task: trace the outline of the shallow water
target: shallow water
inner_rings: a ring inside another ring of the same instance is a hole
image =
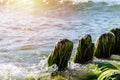
[[[81,36],[85,34],[91,34],[93,41],[94,42],[99,35],[107,31],[111,28],[116,26],[119,27],[120,25],[120,1],[118,0],[114,0],[112,3],[112,0],[108,1],[109,2],[104,2],[104,0],[96,0],[96,2],[92,2],[92,1],[79,3],[73,2],[73,4],[64,3],[67,5],[58,6],[46,7],[41,8],[41,6],[34,6],[36,5],[29,6],[32,4],[23,4],[15,3],[11,5],[7,4],[3,5],[0,6],[0,78],[7,80],[19,79],[24,80],[25,76],[29,76],[34,74],[34,77],[37,77],[37,74],[44,73],[49,74],[45,73],[50,70],[49,69],[46,65],[46,58],[49,54],[56,42],[61,38],[66,38],[71,40],[75,43],[74,48],[76,48],[77,41],[80,37]]]

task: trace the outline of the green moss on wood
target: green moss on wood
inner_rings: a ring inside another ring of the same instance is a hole
[[[115,40],[115,36],[112,32],[108,32],[103,34],[99,37],[98,38],[96,41],[95,46],[95,56],[98,58],[109,58],[111,55],[111,51],[114,46]]]
[[[73,47],[73,42],[67,39],[60,39],[60,41],[58,41],[54,48],[48,57],[47,63],[48,61],[48,66],[50,66],[54,64],[56,64],[57,65],[59,70],[63,70],[67,68],[67,65],[71,55]]]
[[[115,44],[112,54],[119,54],[120,56],[120,28],[113,28],[110,30],[113,34],[114,32],[115,38],[116,36],[115,40]]]
[[[90,35],[88,34],[80,38],[79,42],[78,40],[78,45],[77,49],[73,58],[73,62],[78,63],[85,63],[93,59],[94,47],[94,43],[92,43],[92,40]]]

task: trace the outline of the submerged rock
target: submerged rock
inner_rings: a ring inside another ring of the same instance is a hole
[[[25,46],[21,46],[20,49],[21,50],[33,50],[39,48],[39,46],[37,45],[23,45]]]
[[[111,52],[114,46],[115,42],[115,36],[112,32],[108,32],[103,34],[99,37],[98,38],[95,44],[95,56],[98,58],[109,58],[111,56]]]
[[[120,80],[120,73],[116,72],[112,73],[110,76],[111,78],[115,78],[116,80]]]
[[[73,58],[73,62],[78,63],[85,63],[93,59],[94,49],[94,43],[92,43],[91,35],[88,34],[80,38],[79,42],[78,40],[78,45],[77,49]]]
[[[113,34],[114,32],[115,38],[115,44],[112,54],[119,54],[120,56],[120,28],[114,28],[110,30]]]
[[[56,64],[58,66],[58,70],[65,70],[67,67],[67,65],[71,55],[73,47],[73,42],[67,39],[60,39],[57,43],[52,51],[48,57],[47,62],[49,67],[50,66],[54,64]]]

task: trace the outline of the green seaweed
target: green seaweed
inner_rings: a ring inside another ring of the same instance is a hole
[[[78,40],[78,45],[77,49],[73,58],[73,62],[78,63],[85,63],[92,60],[93,59],[94,47],[94,43],[92,43],[92,40],[90,35],[88,34],[80,38],[79,42]]]
[[[116,70],[112,69],[114,70],[111,69],[109,70],[108,70],[104,72],[99,76],[97,80],[119,80],[120,78],[118,77],[111,77],[112,75],[112,73],[119,73],[119,77],[120,75],[120,70]]]
[[[85,80],[120,80],[120,64],[116,62],[99,62],[86,66],[86,68],[87,74],[82,78],[80,79]]]
[[[73,47],[73,42],[67,39],[60,39],[60,41],[58,41],[53,50],[48,57],[47,62],[48,62],[48,66],[50,66],[54,64],[56,64],[58,66],[58,70],[63,70],[67,68],[67,66],[69,59],[70,59]]]
[[[111,56],[111,52],[114,46],[115,42],[115,36],[112,32],[108,32],[103,34],[99,37],[98,38],[96,41],[95,46],[95,56],[98,58],[109,58]]]

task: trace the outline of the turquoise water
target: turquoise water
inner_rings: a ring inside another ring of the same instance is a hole
[[[52,68],[48,68],[46,65],[46,59],[56,42],[61,38],[66,38],[72,40],[74,43],[74,50],[76,47],[77,41],[82,35],[87,34],[91,34],[92,38],[93,38],[93,42],[95,42],[96,38],[101,34],[116,26],[119,27],[120,25],[120,1],[118,0],[109,0],[105,2],[105,0],[85,1],[82,0],[77,2],[77,0],[74,2],[63,2],[59,7],[57,3],[51,6],[47,7],[46,6],[37,4],[37,6],[35,5],[31,5],[31,3],[26,4],[21,2],[11,3],[12,4],[6,3],[5,4],[0,6],[0,79],[11,80],[17,79],[18,80],[22,80],[27,76],[31,76],[38,77],[38,75],[44,73],[42,74],[49,75],[45,72],[50,72],[55,70]]]

